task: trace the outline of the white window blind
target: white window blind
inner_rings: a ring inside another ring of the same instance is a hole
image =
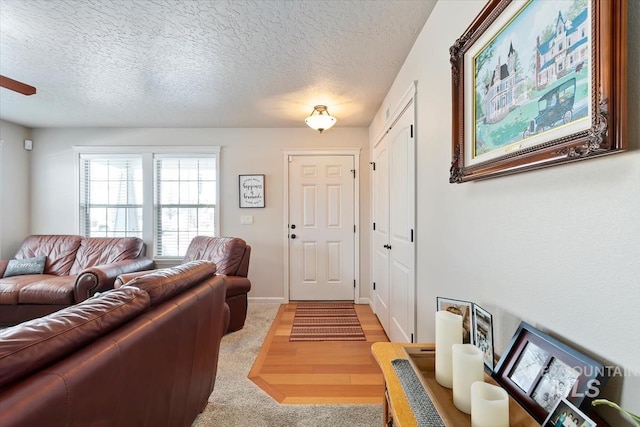
[[[132,155],[80,155],[80,220],[81,234],[90,237],[123,237],[130,236],[142,238],[143,223],[142,219],[143,197],[142,160],[140,156]]]
[[[214,154],[194,156],[170,154],[154,155],[155,226],[155,257],[183,257],[192,239],[198,235],[215,235],[217,193],[216,195],[217,182],[216,159]]]

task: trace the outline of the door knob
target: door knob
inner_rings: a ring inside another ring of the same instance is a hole
[[[291,234],[290,238],[291,236],[291,239],[295,239],[296,238],[296,234]]]
[[[295,229],[296,227],[295,223],[294,225],[293,223],[291,226],[291,229]]]

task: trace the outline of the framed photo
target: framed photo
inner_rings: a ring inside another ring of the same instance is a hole
[[[553,410],[542,425],[545,427],[567,426],[590,427],[596,427],[597,423],[593,421],[568,401],[564,398],[559,400],[557,404]]]
[[[265,208],[265,174],[259,174],[257,175],[239,175],[239,208]]]
[[[584,408],[588,406],[593,397],[597,396],[600,388],[607,379],[607,373],[602,364],[568,346],[556,339],[536,329],[525,322],[522,322],[507,347],[494,371],[493,377],[504,388],[540,423],[547,419],[561,399],[566,399],[578,408]]]
[[[474,303],[473,308],[473,323],[474,338],[473,340],[475,344],[483,353],[484,363],[487,370],[493,373],[494,365],[494,353],[493,330],[493,326],[492,315],[481,307]]]
[[[462,316],[463,320],[463,343],[468,344],[466,343],[474,344],[473,323],[473,303],[465,301],[441,297],[437,297],[437,311],[445,310]]]
[[[594,0],[575,1],[571,0],[489,0],[486,6],[450,49],[452,76],[452,161],[450,171],[450,182],[455,183],[510,174],[620,152],[626,150],[626,1]]]

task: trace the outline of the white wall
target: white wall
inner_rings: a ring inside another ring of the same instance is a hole
[[[29,161],[31,153],[23,149],[23,140],[30,138],[30,131],[24,127],[5,121],[0,121],[0,200],[4,201],[0,205],[0,259],[12,258],[23,239],[29,234],[29,215],[30,207],[29,202],[30,174]]]
[[[395,105],[413,80],[418,80],[417,103],[417,284],[417,337],[420,342],[433,342],[435,333],[433,323],[437,295],[474,301],[494,314],[497,353],[501,354],[520,321],[524,320],[608,364],[618,365],[636,374],[611,380],[604,393],[636,413],[640,413],[640,186],[640,114],[639,51],[640,1],[629,1],[628,152],[607,157],[489,180],[462,184],[448,184],[451,155],[451,78],[449,48],[462,34],[484,5],[484,1],[439,1],[418,38],[370,128],[370,144],[384,125],[384,110]],[[605,410],[607,418],[614,416]]]
[[[321,135],[309,128],[289,129],[200,129],[124,128],[120,129],[38,129],[33,132],[35,148],[32,154],[32,202],[31,209],[32,225],[30,233],[51,233],[71,234],[78,233],[75,192],[75,168],[73,146],[80,145],[221,145],[221,235],[243,237],[252,247],[249,277],[252,282],[251,299],[284,299],[284,264],[283,260],[285,239],[283,192],[284,186],[283,149],[318,148],[361,148],[360,188],[369,189],[369,158],[366,128],[336,128]],[[266,209],[239,209],[238,204],[238,174],[265,174]],[[369,298],[369,263],[365,253],[361,261],[361,298]],[[369,210],[365,207],[361,212],[361,246],[368,249],[369,241]],[[240,225],[240,215],[254,215],[254,225]],[[369,206],[369,192],[360,190],[361,206]]]

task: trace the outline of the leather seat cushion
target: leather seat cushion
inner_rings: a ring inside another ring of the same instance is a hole
[[[28,275],[14,276],[0,279],[0,303],[9,305],[24,304],[42,304],[69,305],[74,302],[73,289],[74,288],[75,276],[61,276],[46,274],[40,275]]]

